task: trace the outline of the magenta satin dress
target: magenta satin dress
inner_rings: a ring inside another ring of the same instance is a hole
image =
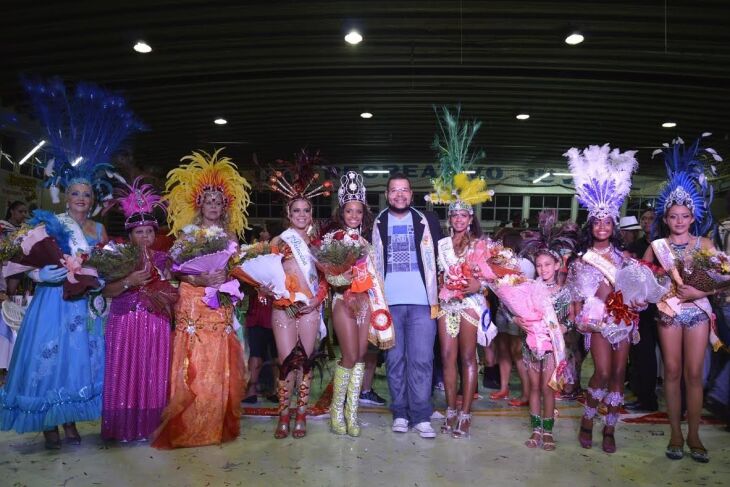
[[[169,318],[151,312],[140,305],[139,291],[129,290],[113,298],[105,331],[105,343],[106,347],[101,434],[103,438],[124,441],[147,439],[159,425],[162,412],[167,404],[169,377],[171,335]],[[167,255],[156,251],[153,257],[155,265],[160,269],[164,268]]]

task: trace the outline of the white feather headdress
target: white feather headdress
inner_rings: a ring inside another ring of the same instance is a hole
[[[628,151],[621,153],[618,148],[612,150],[607,143],[602,146],[592,145],[582,151],[576,148],[572,148],[563,155],[568,158],[569,168],[573,176],[577,199],[589,212],[589,217],[600,219],[611,217],[617,219],[624,200],[631,190],[631,177],[638,167],[638,163],[635,157],[636,151]]]

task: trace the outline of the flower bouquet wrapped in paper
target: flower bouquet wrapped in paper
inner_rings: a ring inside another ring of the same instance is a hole
[[[623,267],[616,272],[615,283],[615,290],[621,292],[626,303],[657,303],[669,292],[671,287],[667,277],[655,275],[653,268],[640,262],[631,260],[629,264]]]
[[[17,234],[8,237],[8,242],[3,250],[7,261],[3,267],[3,276],[9,276],[50,265],[64,266],[68,271],[67,277],[63,284],[63,299],[68,300],[76,299],[84,295],[89,290],[99,288],[101,284],[96,270],[92,268],[83,266],[88,256],[84,254],[73,255],[68,243],[71,233],[53,213],[37,209],[27,225],[18,230]]]
[[[183,232],[170,249],[173,264],[172,268],[173,272],[189,275],[197,275],[227,269],[229,259],[236,253],[237,245],[222,228],[216,226],[205,228],[189,225],[183,229]],[[216,309],[221,306],[234,304],[243,297],[236,280],[231,280],[217,287],[206,287],[204,301],[209,307]]]
[[[473,270],[484,280],[491,281],[510,275],[515,275],[520,274],[519,265],[517,258],[512,249],[503,246],[502,241],[494,241],[483,239],[479,239],[468,257],[467,261]]]
[[[341,287],[350,286],[351,282],[345,282],[341,276],[351,270],[355,266],[365,257],[367,249],[365,245],[361,244],[359,240],[345,238],[345,232],[341,230],[325,234],[320,246],[313,251],[317,268],[324,273],[329,283],[335,287]]]
[[[443,284],[440,288],[439,293],[439,300],[444,302],[457,301],[461,301],[465,296],[464,292],[468,284],[468,280],[473,277],[472,268],[468,262],[461,264],[451,265],[443,272]]]
[[[703,249],[698,249],[687,254],[684,259],[680,260],[678,266],[682,280],[687,285],[694,287],[700,291],[707,292],[717,289],[721,289],[730,286],[730,260],[726,254],[715,250]]]
[[[548,384],[557,391],[568,381],[565,346],[562,331],[552,304],[551,292],[542,281],[532,280],[516,274],[510,274],[498,279],[490,286],[498,296],[502,304],[515,316],[521,319],[521,325],[526,333],[526,342],[531,351],[538,357],[543,357],[548,350],[554,354],[556,367]]]

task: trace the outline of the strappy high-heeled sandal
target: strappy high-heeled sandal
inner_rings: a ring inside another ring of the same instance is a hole
[[[306,406],[302,408],[298,407],[295,418],[295,425],[292,434],[293,437],[298,439],[303,438],[306,434],[307,430],[306,417]]]
[[[458,418],[456,425],[452,433],[452,438],[459,439],[470,438],[470,427],[471,423],[472,415],[469,413],[460,412]],[[463,427],[466,426],[466,429]]]
[[[280,413],[278,423],[274,435],[276,439],[283,439],[289,437],[290,423],[290,418],[289,409],[287,408],[284,412]]]
[[[454,408],[447,407],[444,423],[441,427],[441,433],[445,434],[449,434],[453,431],[455,422],[457,421],[458,415],[458,411]]]
[[[60,434],[57,428],[51,430],[47,430],[43,431],[45,442],[45,448],[49,450],[56,450],[61,449],[61,445]]]

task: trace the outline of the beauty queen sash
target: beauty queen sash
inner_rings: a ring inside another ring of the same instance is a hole
[[[89,246],[82,229],[75,220],[66,213],[57,215],[58,220],[71,232],[69,242],[73,256],[81,252],[86,252],[89,250]]]
[[[281,239],[288,244],[292,252],[294,259],[304,275],[307,282],[306,283],[311,292],[312,296],[316,296],[319,289],[319,277],[317,273],[309,247],[306,241],[300,237],[296,231],[292,229],[288,229],[280,235]],[[320,324],[319,329],[320,339],[324,338],[327,334],[327,329],[322,316],[320,307]]]
[[[589,248],[582,256],[582,260],[600,271],[612,286],[614,287],[617,270],[616,266],[611,262],[596,252]]]
[[[669,244],[668,238],[655,240],[651,244],[652,249],[660,264],[670,276],[677,286],[684,284],[677,268],[677,263],[678,257]],[[709,318],[710,323],[709,342],[715,351],[722,347],[722,343],[715,331],[715,316],[708,298],[704,297],[690,302],[704,312]],[[672,294],[671,297],[666,298],[657,304],[659,310],[668,316],[673,317],[681,311],[682,304],[678,298]]]

